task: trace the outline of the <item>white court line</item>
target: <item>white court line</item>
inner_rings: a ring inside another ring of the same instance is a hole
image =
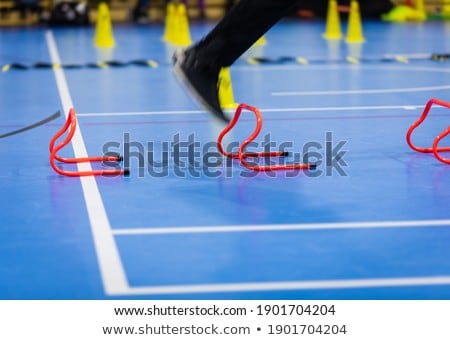
[[[169,111],[159,111],[137,112],[115,112],[93,113],[77,113],[77,117],[103,117],[126,116],[137,116],[158,115],[167,115],[184,114],[188,115],[197,114],[207,114],[207,112],[203,110],[181,110],[177,111],[173,110]]]
[[[85,202],[89,218],[101,275],[105,291],[109,294],[121,294],[129,288],[115,241],[111,231],[111,226],[94,176],[80,177]],[[65,76],[62,68],[54,69],[54,73],[58,90],[66,117],[73,104]],[[79,126],[72,139],[72,146],[74,151],[75,157],[87,157],[87,153],[84,141]],[[60,58],[54,37],[52,31],[46,31],[46,40],[52,64],[61,64]],[[88,171],[92,170],[90,163],[79,163],[77,168],[81,171]]]
[[[406,220],[402,221],[389,221],[367,222],[342,222],[320,223],[284,224],[250,225],[209,226],[191,227],[178,227],[156,228],[131,228],[113,229],[113,235],[141,235],[150,234],[154,235],[169,234],[183,234],[206,233],[220,233],[243,232],[285,231],[314,230],[337,229],[355,229],[378,228],[401,228],[424,227],[450,227],[450,220]]]
[[[450,285],[450,276],[432,276],[430,277],[415,277],[393,278],[352,279],[342,280],[316,280],[273,282],[259,282],[241,283],[219,284],[180,285],[162,286],[151,286],[131,287],[127,294],[132,295],[141,295],[145,294],[150,295],[173,294],[206,293],[246,292],[271,291],[302,290],[343,289],[404,287],[409,286],[419,286]]]
[[[407,88],[375,89],[342,90],[332,91],[298,91],[276,92],[272,92],[271,95],[274,96],[314,96],[319,95],[323,96],[328,95],[359,94],[375,94],[398,93],[410,93],[414,92],[435,91],[446,90],[450,89],[450,85],[444,85],[440,86],[416,87]]]
[[[430,276],[425,277],[381,278],[357,279],[329,280],[317,280],[266,282],[243,282],[239,283],[215,284],[174,285],[160,286],[141,286],[131,287],[125,294],[130,295],[148,295],[204,293],[248,292],[269,291],[302,290],[339,289],[378,288],[416,286],[450,285],[450,276]],[[114,230],[115,235],[168,234],[205,233],[242,232],[302,230],[380,228],[436,227],[450,227],[450,220],[419,220],[415,221],[392,221],[370,222],[330,223],[322,223],[278,225],[234,226],[202,227],[168,228],[124,229]]]
[[[261,112],[311,112],[344,111],[382,110],[412,110],[421,109],[426,105],[422,104],[417,105],[389,105],[381,106],[377,105],[371,106],[344,106],[338,107],[334,106],[330,107],[305,107],[283,108],[272,108],[260,109]],[[77,117],[109,117],[132,116],[141,116],[164,115],[172,115],[183,114],[187,115],[196,114],[206,114],[206,111],[196,110],[182,110],[178,111],[159,111],[137,112],[121,112],[99,113],[77,113]]]
[[[286,71],[290,72],[294,71],[298,71],[306,73],[311,71],[324,70],[324,71],[331,70],[339,71],[343,69],[348,69],[353,70],[357,68],[363,71],[367,70],[370,71],[375,71],[379,72],[381,70],[407,72],[415,71],[420,72],[443,73],[450,73],[450,69],[441,65],[437,65],[434,67],[416,66],[412,66],[404,64],[400,65],[392,65],[388,66],[384,65],[347,64],[321,65],[307,64],[309,65],[291,64],[293,65],[265,65],[264,72],[273,72]],[[236,66],[239,70],[248,71],[261,71],[261,69],[257,67],[248,65],[250,66]]]

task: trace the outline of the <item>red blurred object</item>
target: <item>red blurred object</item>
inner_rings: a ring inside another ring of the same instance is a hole
[[[433,143],[431,147],[421,147],[414,145],[411,139],[411,136],[415,129],[424,122],[434,104],[445,107],[450,109],[450,103],[437,99],[433,98],[428,101],[422,114],[417,121],[414,122],[407,131],[406,138],[408,145],[414,150],[418,152],[427,153],[433,153],[438,160],[446,164],[450,164],[450,159],[442,157],[440,154],[442,152],[450,152],[450,147],[439,147],[438,145],[442,139],[450,134],[450,126],[444,131],[435,138]]]
[[[75,110],[72,107],[69,112],[68,117],[62,129],[57,132],[50,142],[49,148],[50,150],[50,163],[53,169],[58,173],[65,176],[77,177],[84,176],[95,176],[100,175],[105,176],[128,175],[129,171],[124,169],[104,170],[76,171],[70,171],[64,170],[58,167],[55,160],[64,163],[72,163],[72,164],[88,162],[121,162],[122,158],[120,155],[116,156],[102,156],[78,158],[64,158],[57,155],[57,153],[71,141],[76,130],[77,122]],[[67,131],[69,132],[61,143],[55,145],[56,141]]]
[[[450,164],[450,160],[449,158],[445,158],[438,153],[441,151],[450,151],[450,148],[446,147],[438,147],[439,142],[444,138],[450,134],[450,125],[446,130],[437,136],[434,141],[432,146],[433,152],[436,158],[442,162],[448,164]]]
[[[239,159],[242,165],[248,169],[256,171],[292,170],[293,169],[315,169],[316,166],[312,164],[299,164],[301,163],[282,165],[258,165],[250,164],[246,159],[250,157],[280,157],[287,156],[287,152],[278,151],[270,152],[252,152],[246,153],[245,148],[253,141],[254,141],[259,134],[262,128],[262,116],[259,110],[256,108],[246,104],[240,104],[237,109],[231,121],[220,134],[217,141],[219,152],[223,154],[224,156],[235,159]],[[245,139],[241,144],[237,153],[229,153],[224,150],[222,143],[224,136],[231,130],[232,130],[238,121],[243,109],[249,110],[255,114],[256,118],[256,125],[255,129],[250,136]]]

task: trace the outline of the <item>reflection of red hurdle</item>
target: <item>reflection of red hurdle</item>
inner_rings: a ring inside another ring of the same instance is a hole
[[[51,139],[49,149],[50,147],[50,163],[53,169],[58,173],[65,176],[72,176],[72,177],[100,175],[112,176],[119,175],[128,175],[129,173],[128,169],[101,170],[79,171],[69,171],[61,169],[56,165],[55,160],[65,163],[103,162],[113,162],[115,163],[123,161],[121,155],[111,156],[85,157],[86,158],[64,158],[57,155],[57,152],[67,145],[72,139],[77,127],[77,122],[75,110],[71,108],[67,119],[62,129],[57,132],[55,136]],[[55,146],[57,139],[61,137],[67,130],[69,132],[63,141]]]
[[[250,164],[247,160],[247,158],[254,157],[279,157],[288,156],[287,152],[280,151],[268,152],[253,152],[245,153],[245,149],[260,133],[262,126],[262,117],[260,112],[257,108],[244,104],[240,104],[237,109],[231,121],[220,134],[217,141],[219,152],[223,154],[224,156],[235,159],[239,159],[242,165],[248,169],[256,171],[292,170],[295,169],[315,169],[317,165],[311,164],[302,164],[298,163],[294,164],[278,165],[258,165]],[[240,116],[243,109],[251,111],[256,115],[256,127],[252,134],[241,143],[237,153],[230,153],[225,151],[222,144],[223,138],[229,131],[233,129],[239,119]]]
[[[424,122],[430,111],[433,104],[445,107],[450,109],[450,103],[445,102],[441,100],[432,98],[428,101],[422,114],[418,120],[408,129],[406,137],[408,145],[414,150],[419,152],[426,153],[433,153],[437,159],[446,164],[450,164],[450,159],[442,157],[439,152],[450,152],[450,147],[439,147],[438,145],[442,139],[450,134],[450,126],[448,126],[446,130],[442,132],[435,138],[433,143],[431,147],[419,147],[414,145],[411,140],[411,136],[413,132],[418,126]]]

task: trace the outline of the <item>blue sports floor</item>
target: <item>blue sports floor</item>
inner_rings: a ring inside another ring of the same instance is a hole
[[[428,154],[417,154],[405,142],[406,129],[418,118],[430,97],[450,102],[450,62],[431,60],[431,53],[450,53],[450,22],[403,23],[363,22],[365,44],[348,46],[344,41],[330,43],[323,39],[324,23],[320,21],[282,21],[265,35],[267,45],[255,47],[230,68],[234,99],[260,108],[264,118],[263,131],[254,150],[263,148],[269,137],[274,149],[283,143],[294,156],[287,157],[287,163],[302,159],[307,151],[319,162],[316,172],[255,174],[218,156],[214,144],[222,127],[196,105],[175,80],[169,60],[174,49],[162,41],[164,26],[114,26],[116,48],[102,51],[93,46],[93,28],[57,29],[32,28],[0,29],[0,135],[33,123],[61,110],[62,115],[52,122],[22,133],[0,139],[1,170],[0,175],[0,298],[7,299],[446,299],[450,296],[450,167]],[[67,156],[99,155],[106,151],[129,152],[130,177],[69,178],[56,174],[49,165],[49,140],[63,125],[70,106],[78,112],[78,133],[61,154]],[[437,134],[450,124],[450,111],[436,107],[413,139],[419,144],[429,146]],[[255,128],[252,113],[245,113],[228,142],[241,141]],[[88,65],[101,60],[133,61],[153,59],[158,65],[95,68]],[[79,68],[31,68],[25,71],[3,66],[18,63],[30,66],[37,62],[83,65]],[[281,57],[300,57],[308,60],[307,65],[289,59],[278,63],[249,63],[247,58],[256,56],[275,60]],[[212,23],[196,23],[190,23],[192,40],[199,39],[212,27]],[[197,153],[190,163],[186,152],[189,140]],[[180,160],[174,152],[176,141],[184,142]],[[163,167],[150,166],[148,161],[166,161]],[[346,62],[347,56],[354,56],[359,62]]]

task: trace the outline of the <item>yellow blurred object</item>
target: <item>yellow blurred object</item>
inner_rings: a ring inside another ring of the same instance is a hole
[[[399,5],[394,7],[391,11],[381,16],[382,20],[392,22],[396,22],[417,21],[422,21],[426,19],[426,14],[420,12],[416,9],[405,5]]]
[[[448,0],[442,0],[442,4],[441,8],[442,14],[443,17],[448,18],[450,17],[450,2],[449,4]]]
[[[263,46],[267,44],[265,43],[267,43],[264,35],[262,36],[256,41],[254,45],[259,46]]]
[[[187,14],[186,7],[183,3],[177,3],[175,9],[175,16],[172,24],[173,26],[173,35],[169,41],[171,44],[178,46],[188,46],[192,44],[192,41],[190,35],[189,23]]]
[[[175,5],[172,1],[167,4],[166,8],[165,27],[164,33],[163,40],[169,42],[174,39],[173,38],[175,33],[174,30],[175,23],[176,17],[176,7]]]
[[[417,12],[418,16],[417,20],[419,21],[423,21],[427,19],[427,14],[425,8],[424,0],[415,0],[415,8]]]
[[[350,12],[348,21],[348,25],[346,39],[346,43],[361,43],[365,41],[363,34],[359,4],[357,0],[351,0],[350,7]]]
[[[115,46],[115,40],[113,34],[111,19],[109,9],[107,3],[101,2],[98,7],[96,27],[94,41],[96,47],[101,48],[111,48]]]
[[[239,105],[234,101],[234,96],[231,78],[229,67],[225,67],[220,70],[219,76],[219,80],[218,84],[219,90],[219,100],[220,104],[223,109],[234,109]]]
[[[338,4],[336,0],[329,0],[327,13],[326,24],[326,30],[323,36],[326,39],[341,39],[342,37],[340,18],[338,8]]]

